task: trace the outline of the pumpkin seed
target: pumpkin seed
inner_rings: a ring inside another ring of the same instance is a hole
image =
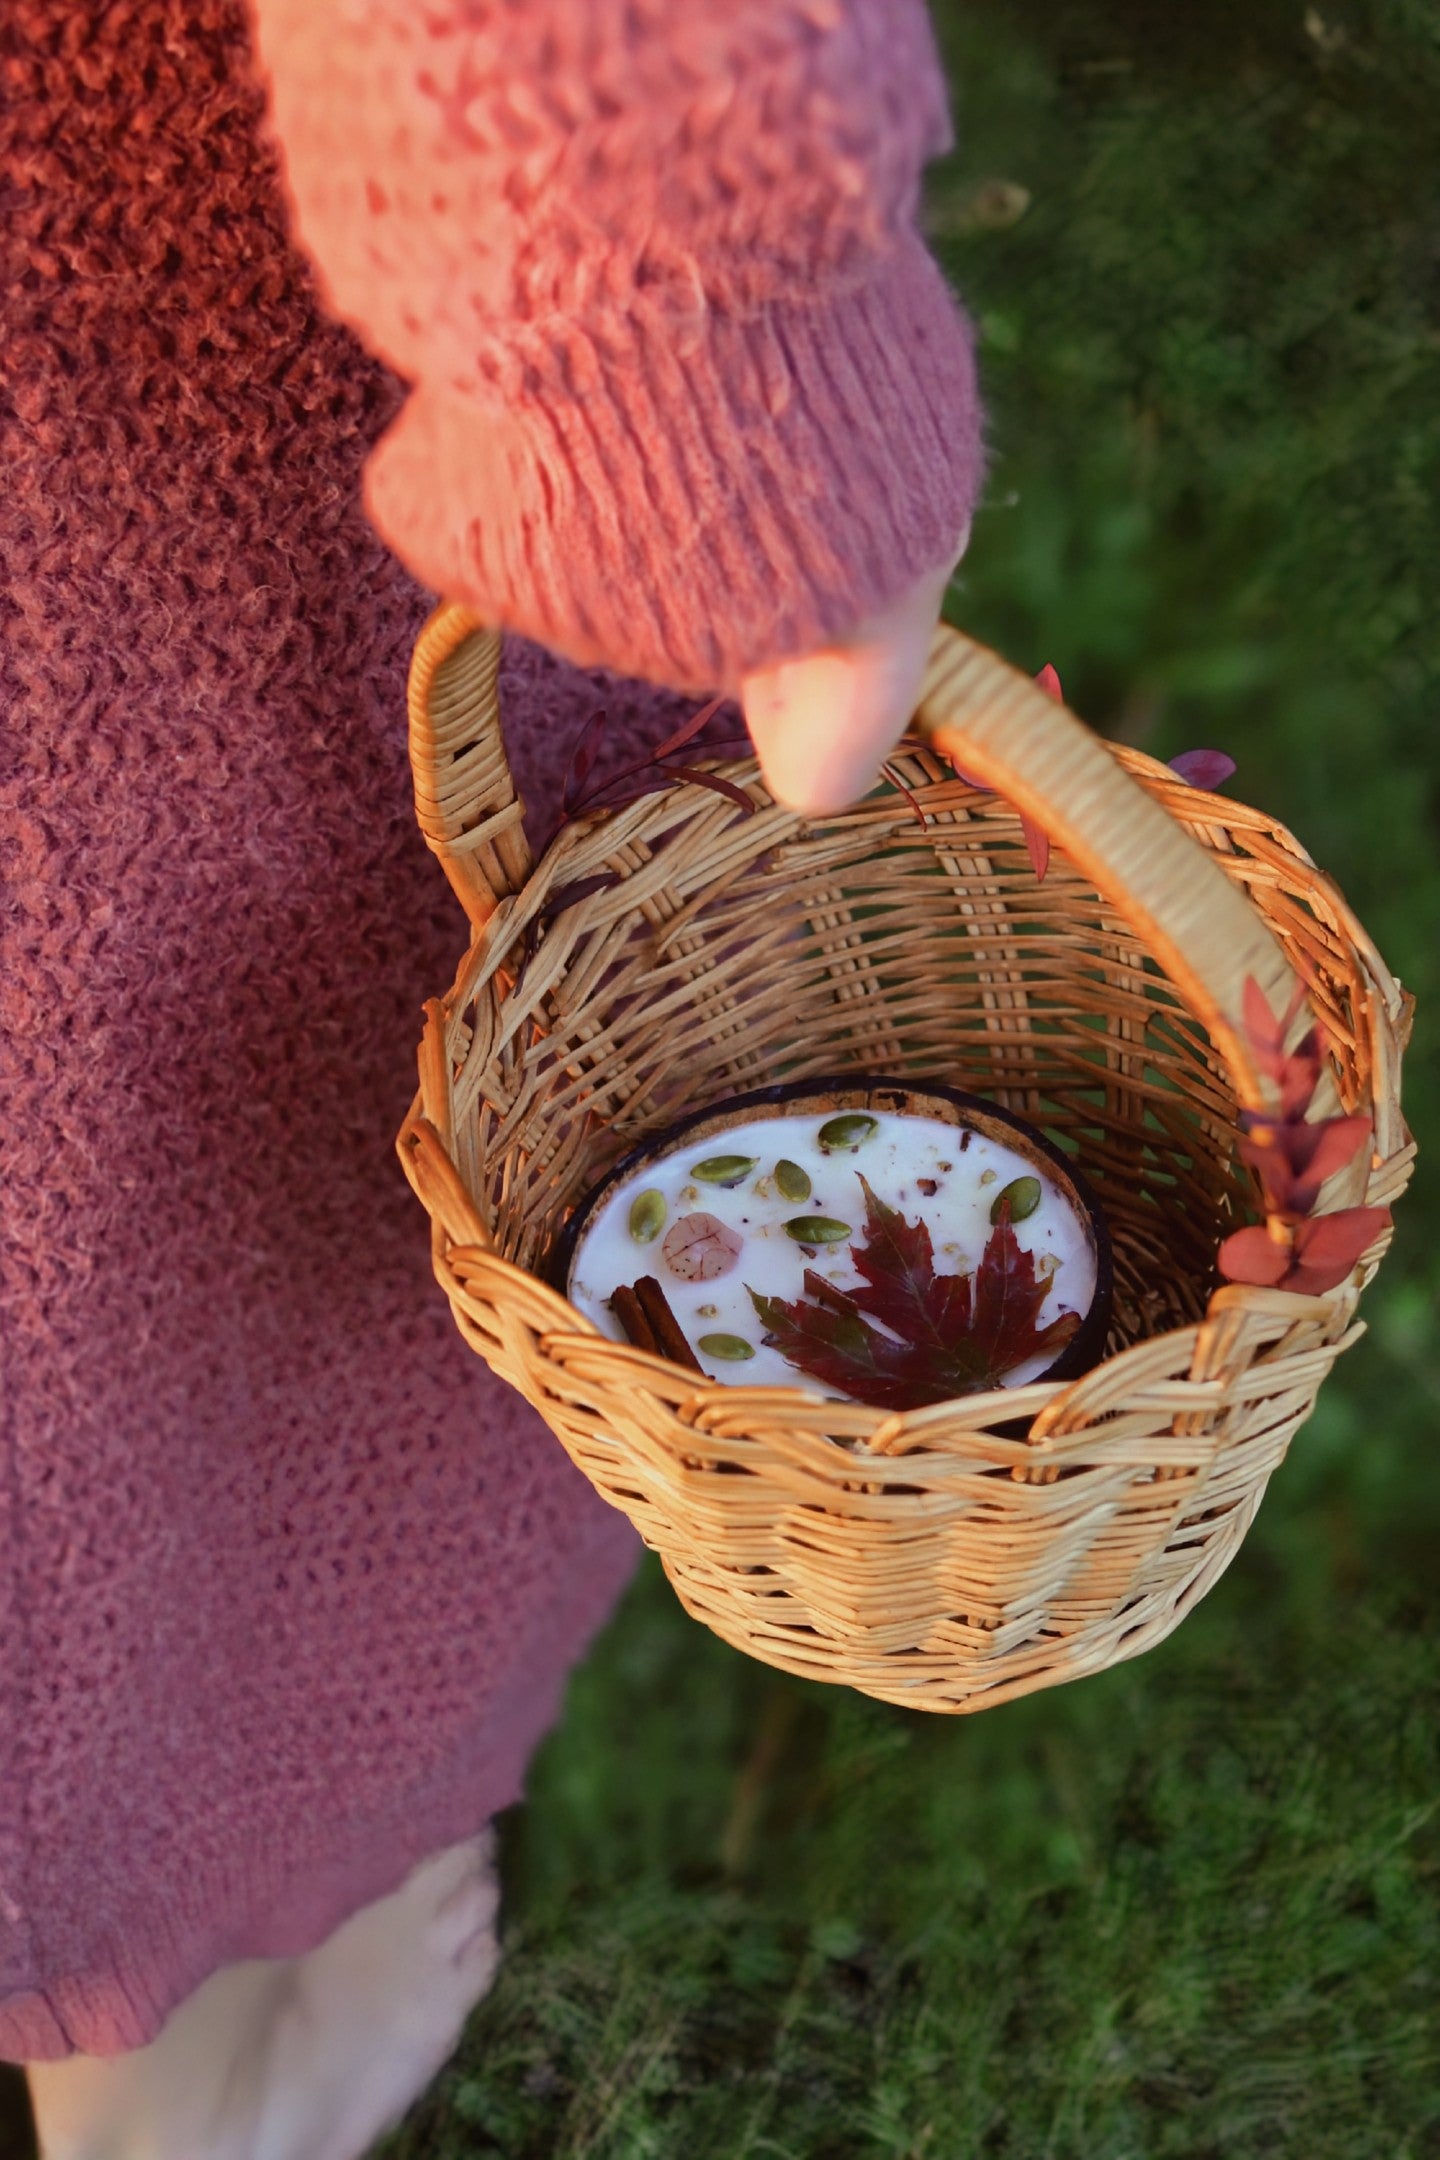
[[[840,1150],[853,1151],[872,1138],[879,1128],[877,1119],[865,1113],[848,1113],[831,1118],[820,1129],[817,1137],[820,1147],[828,1152]]]
[[[793,1203],[798,1203],[809,1199],[812,1191],[812,1181],[803,1167],[788,1159],[782,1159],[777,1163],[774,1173],[774,1183],[782,1198]]]
[[[1008,1211],[1008,1219],[1013,1223],[1024,1220],[1034,1213],[1041,1203],[1042,1191],[1039,1179],[1033,1176],[1023,1176],[1004,1186],[991,1205],[990,1221],[996,1225]]]
[[[628,1225],[631,1237],[642,1244],[652,1242],[663,1227],[667,1213],[667,1205],[663,1194],[657,1189],[647,1189],[636,1197],[629,1212]]]
[[[812,1245],[836,1243],[846,1240],[852,1235],[852,1226],[830,1217],[816,1215],[791,1218],[784,1226],[787,1234],[798,1243]]]
[[[690,1176],[702,1182],[727,1187],[737,1186],[756,1169],[759,1159],[737,1154],[720,1154],[705,1159],[691,1166]]]
[[[755,1354],[753,1346],[743,1338],[729,1333],[717,1332],[700,1337],[696,1345],[701,1352],[717,1360],[738,1362],[751,1360]]]

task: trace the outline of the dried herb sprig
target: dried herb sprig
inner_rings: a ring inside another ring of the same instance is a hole
[[[1325,1181],[1348,1162],[1373,1135],[1372,1119],[1353,1115],[1310,1121],[1307,1116],[1322,1073],[1325,1047],[1321,1027],[1313,1026],[1292,1052],[1284,1044],[1305,996],[1301,986],[1283,1017],[1273,1011],[1260,985],[1250,977],[1244,986],[1244,1029],[1259,1068],[1277,1085],[1280,1113],[1242,1111],[1240,1155],[1258,1178],[1270,1223],[1243,1228],[1223,1241],[1217,1258],[1221,1274],[1231,1281],[1318,1296],[1346,1281],[1363,1252],[1392,1221],[1385,1207],[1354,1206],[1317,1217],[1313,1213]]]

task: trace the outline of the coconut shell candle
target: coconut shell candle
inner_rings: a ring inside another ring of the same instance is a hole
[[[572,1302],[602,1331],[734,1385],[799,1385],[892,1411],[1082,1371],[1103,1353],[1111,1290],[1108,1235],[1097,1207],[1064,1157],[1034,1128],[989,1104],[934,1084],[912,1087],[882,1081],[802,1084],[739,1097],[670,1128],[625,1159],[577,1211],[562,1242],[557,1271]]]

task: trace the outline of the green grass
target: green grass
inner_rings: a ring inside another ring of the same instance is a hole
[[[1338,1368],[1233,1570],[1167,1646],[1106,1676],[964,1721],[925,1720],[763,1672],[686,1622],[652,1568],[582,1673],[506,1838],[508,1961],[456,2064],[388,2149],[392,2159],[821,2160],[866,2156],[1015,2160],[1414,2160],[1440,2152],[1437,1734],[1440,1492],[1434,1174],[1424,1163],[1383,1279],[1367,1303],[1371,1337]],[[1342,884],[1422,1007],[1407,1097],[1420,1136],[1435,1132],[1440,740],[1440,15],[1430,0],[1135,3],[945,0],[939,23],[956,87],[962,145],[931,188],[936,242],[980,325],[994,464],[951,613],[1027,667],[1052,659],[1082,714],[1161,755],[1214,742],[1240,759],[1235,791],[1283,815]]]

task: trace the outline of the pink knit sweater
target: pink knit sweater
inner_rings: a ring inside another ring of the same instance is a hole
[[[367,529],[358,503],[364,459],[375,521],[414,572],[577,659],[694,690],[811,643],[881,603],[953,545],[979,485],[978,425],[967,333],[912,230],[920,160],[943,141],[943,105],[919,0],[262,0],[256,12],[297,219],[334,307],[412,386],[411,397],[321,309],[290,236],[239,0],[10,0],[0,24],[0,461],[1,1076],[7,1157],[0,1198],[0,2057],[136,2046],[211,1969],[241,1956],[300,1950],[513,1797],[566,1673],[623,1582],[635,1547],[532,1416],[461,1344],[428,1276],[425,1230],[390,1153],[411,1087],[419,1001],[452,973],[463,926],[412,825],[401,722],[404,663],[427,598]],[[513,643],[503,685],[523,790],[544,823],[573,732],[604,697],[615,756],[674,724],[676,702]]]

